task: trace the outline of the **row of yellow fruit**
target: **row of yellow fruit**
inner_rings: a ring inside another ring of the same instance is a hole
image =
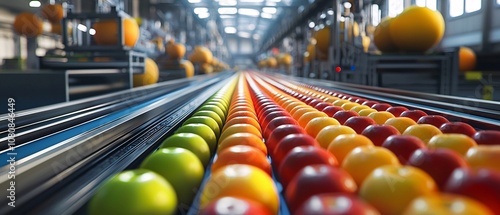
[[[293,61],[293,57],[288,53],[281,53],[273,57],[269,57],[258,62],[258,68],[262,69],[263,68],[277,68],[281,66],[286,67],[288,67],[292,65]]]
[[[174,134],[163,141],[159,149],[146,157],[138,169],[125,171],[118,173],[103,183],[90,201],[88,213],[92,215],[99,214],[166,214],[187,213],[200,187],[205,174],[205,170],[215,152],[217,139],[225,119],[230,97],[236,84],[234,80],[222,88],[208,100],[188,119],[176,130]]]

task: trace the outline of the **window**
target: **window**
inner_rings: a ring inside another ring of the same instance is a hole
[[[381,15],[379,7],[377,4],[373,4],[371,7],[372,24],[373,26],[377,26],[380,23],[381,19]]]
[[[404,1],[398,0],[388,0],[388,16],[392,17],[396,17],[397,15],[403,11],[404,7]]]
[[[437,10],[437,0],[416,0],[416,5],[423,7],[427,7],[432,10]]]
[[[473,12],[478,11],[481,9],[481,4],[482,0],[450,0],[449,3],[449,9],[450,9],[449,13],[451,17],[457,17],[462,15],[465,13],[469,13]],[[500,0],[497,0],[498,3]]]

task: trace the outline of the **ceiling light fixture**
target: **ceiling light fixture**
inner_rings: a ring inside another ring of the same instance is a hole
[[[271,19],[273,18],[273,15],[268,13],[262,13],[261,16],[262,18]]]
[[[201,3],[201,0],[188,0],[189,3]]]
[[[237,8],[233,7],[222,7],[218,9],[218,13],[221,14],[236,14],[238,12]]]
[[[198,14],[198,16],[200,19],[204,19],[209,17],[211,15],[208,13],[202,13]]]
[[[220,6],[235,6],[237,5],[237,1],[235,0],[220,0],[219,3]]]
[[[249,16],[258,17],[260,13],[259,11],[255,9],[245,8],[241,8],[237,10],[240,15],[245,15]]]
[[[32,0],[29,2],[29,6],[35,8],[37,8],[41,6],[41,2],[37,0]]]
[[[208,8],[202,7],[196,7],[198,8],[194,8],[194,13],[197,14],[208,13]]]
[[[275,7],[263,7],[262,10],[262,12],[271,14],[275,14],[277,12],[277,8]]]
[[[242,37],[243,38],[250,38],[251,36],[252,35],[248,32],[240,32],[242,31],[238,32],[238,36]]]
[[[238,30],[234,27],[225,27],[224,29],[225,33],[230,34],[235,34],[237,31]]]

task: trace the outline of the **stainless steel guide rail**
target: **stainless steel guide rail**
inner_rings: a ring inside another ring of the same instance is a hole
[[[125,114],[91,129],[82,131],[76,135],[69,135],[67,139],[19,160],[16,167],[16,204],[16,208],[7,207],[7,198],[1,200],[0,214],[14,213],[19,214],[72,214],[81,209],[91,197],[99,184],[110,176],[126,168],[136,166],[141,159],[157,148],[163,138],[175,129],[183,119],[190,115],[195,109],[231,79],[232,73],[226,72],[217,75],[196,79],[189,84],[177,90],[171,91],[157,99],[144,105],[140,100],[137,108],[131,104],[123,106]],[[8,181],[6,177],[0,180],[0,189],[7,189]],[[1,175],[5,175],[8,170],[8,165],[0,168]],[[109,117],[113,114],[104,114],[103,118]],[[63,112],[58,107],[53,110]],[[62,131],[70,134],[70,131]],[[149,91],[154,92],[155,88]]]
[[[468,123],[477,129],[481,130],[485,129],[496,130],[500,130],[500,102],[442,95],[415,92],[384,88],[344,83],[295,77],[280,75],[273,76],[284,80],[289,80],[299,85],[307,85],[313,88],[321,87],[321,88],[345,93],[351,95],[387,103],[394,105],[398,105],[405,106],[412,109],[421,109],[431,114],[436,114],[443,115],[454,121],[460,121]]]

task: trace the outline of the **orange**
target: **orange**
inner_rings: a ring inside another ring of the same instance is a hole
[[[244,132],[245,133],[250,133],[255,135],[262,139],[262,136],[260,130],[256,128],[252,125],[248,124],[235,124],[228,127],[222,132],[220,137],[219,139],[219,143],[223,141],[224,139],[233,134],[238,133]]]
[[[330,45],[330,39],[331,41],[330,34],[330,27],[328,26],[325,27],[317,31],[314,37],[316,40],[317,41],[316,46],[318,50],[325,54],[328,53],[328,49]]]
[[[431,48],[440,42],[445,32],[445,24],[443,16],[438,12],[425,7],[412,6],[405,9],[402,13],[392,20],[389,27],[391,38],[394,44],[401,50],[409,52],[424,52]]]
[[[473,70],[475,68],[476,64],[476,56],[475,52],[471,49],[467,47],[460,47],[459,52],[459,69],[461,72]]]
[[[303,108],[297,110],[297,112],[296,110],[292,116],[294,119],[298,121],[302,115],[306,114],[304,113],[316,112],[317,110],[311,107],[309,108]]]
[[[367,116],[372,113],[377,112],[377,110],[369,108],[365,109],[363,109],[358,112],[359,115],[362,116]]]
[[[346,103],[350,103],[350,101],[344,99],[340,99],[335,101],[332,103],[332,104],[336,106],[341,106]]]
[[[264,205],[274,214],[278,214],[279,208],[279,197],[277,189],[272,178],[264,171],[254,166],[242,164],[234,164],[223,167],[212,173],[212,174],[206,183],[201,193],[200,204],[201,208],[203,208],[214,199],[224,196],[232,196],[238,198],[243,198],[252,200],[260,203]]]
[[[427,144],[427,147],[431,149],[441,148],[445,148],[450,149],[464,156],[465,156],[467,152],[470,148],[478,146],[477,145],[477,143],[470,137],[466,135],[462,134],[456,134],[452,133],[450,134],[439,134],[435,135],[431,138]]]
[[[357,112],[359,114],[361,110],[368,109],[370,109],[370,107],[365,105],[359,105],[357,106],[356,106],[350,109],[351,110]]]
[[[393,20],[394,19],[390,17],[386,17],[379,23],[375,29],[373,37],[375,46],[382,52],[396,52],[398,49],[396,45],[394,43],[391,37],[390,32],[390,25]]]
[[[13,25],[14,32],[18,34],[23,35],[29,37],[35,37],[41,34],[43,30],[43,23],[42,21],[36,14],[27,12],[23,12],[23,13],[18,14],[15,18]]]
[[[222,132],[224,131],[229,127],[236,124],[249,124],[253,126],[259,130],[260,132],[261,130],[261,128],[257,120],[251,117],[246,116],[242,116],[240,117],[235,117],[226,122],[222,130]]]
[[[193,52],[189,57],[189,60],[194,63],[198,64],[211,63],[213,59],[213,55],[211,51],[207,48],[202,46],[196,46]]]
[[[324,101],[328,103],[332,103],[338,100],[339,100],[339,98],[330,96],[330,97],[325,98]]]
[[[270,57],[267,59],[267,63],[268,67],[272,68],[276,68],[278,66],[278,62],[277,62],[276,58],[272,57]]]
[[[294,107],[290,110],[287,110],[290,114],[292,117],[295,113],[295,112],[299,110],[300,109],[305,108],[312,109],[312,107],[308,105],[304,104],[305,105],[298,105]]]
[[[440,214],[467,215],[475,214],[488,215],[493,215],[494,213],[486,206],[480,202],[471,198],[465,196],[453,194],[437,193],[433,195],[423,195],[414,199],[406,208],[404,215],[417,215]]]
[[[315,138],[320,131],[325,127],[331,125],[340,125],[340,124],[336,119],[329,117],[316,117],[309,121],[305,127],[305,128],[306,133]]]
[[[222,141],[220,141],[218,146],[217,151],[220,151],[231,146],[238,145],[247,145],[255,148],[267,155],[267,149],[262,139],[255,135],[256,134],[241,132],[243,133],[237,133],[230,135],[227,137]]]
[[[418,124],[412,119],[408,117],[394,117],[396,118],[391,118],[387,120],[384,124],[394,126],[401,134],[410,126]]]
[[[235,106],[231,107],[228,113],[228,115],[234,113],[234,112],[243,111],[248,111],[254,113],[252,114],[256,114],[255,110],[253,108],[246,106]]]
[[[226,148],[219,151],[212,165],[211,170],[212,172],[216,171],[221,167],[233,164],[246,164],[251,165],[260,169],[271,175],[271,166],[266,157],[266,154],[262,153],[259,149],[246,145],[233,145],[235,146],[230,146]]]
[[[381,111],[377,112],[374,112],[369,114],[368,117],[373,118],[376,123],[380,125],[380,124],[384,124],[388,119],[394,118],[394,115],[392,113],[385,111]]]
[[[306,104],[305,103],[298,101],[293,101],[293,102],[286,104],[288,105],[283,106],[285,110],[288,110],[286,111],[291,112],[291,110],[292,110],[296,107],[302,106]]]
[[[47,19],[52,23],[60,22],[63,19],[64,15],[64,10],[61,4],[49,4],[42,7],[41,11],[42,17],[43,17]]]
[[[134,74],[133,77],[133,83],[134,87],[143,86],[154,84],[158,82],[159,78],[159,69],[155,61],[149,58],[145,58],[145,64],[144,73],[140,74]]]
[[[328,115],[326,113],[322,112],[316,110],[316,111],[305,113],[300,117],[297,121],[301,127],[305,128],[310,121],[315,118],[320,117],[328,117]]]
[[[465,156],[466,161],[471,167],[475,169],[484,168],[488,168],[496,171],[500,171],[500,145],[478,145],[478,146],[470,148],[467,152]]]
[[[186,52],[186,48],[183,44],[177,43],[172,39],[167,43],[166,51],[169,58],[174,59],[182,59],[184,56]]]
[[[399,166],[400,164],[398,158],[389,150],[385,148],[376,146],[361,146],[355,148],[350,152],[346,155],[340,167],[351,175],[359,187],[361,186],[366,177],[374,170],[379,167],[386,165],[394,165]]]
[[[416,124],[418,125],[413,125],[408,127],[402,134],[405,135],[411,135],[416,137],[420,139],[425,143],[427,144],[432,137],[439,134],[443,133],[436,127],[432,125],[428,124]]]
[[[102,20],[94,23],[93,27],[96,32],[94,36],[94,39],[97,45],[117,45],[118,37],[121,36],[118,30],[117,20]],[[139,27],[136,21],[132,18],[125,18],[122,22],[123,26],[124,40],[123,42],[125,46],[134,47],[139,37]]]
[[[236,112],[235,112],[227,116],[226,121],[228,121],[232,119],[233,118],[238,117],[245,116],[253,118],[257,120],[258,119],[256,115],[253,113],[249,111],[238,111]]]
[[[357,106],[360,106],[360,104],[353,102],[347,102],[349,103],[345,103],[342,105],[340,106],[345,110],[351,110],[353,108]]]
[[[327,149],[331,142],[338,136],[344,134],[356,134],[356,131],[355,131],[351,128],[347,126],[339,125],[330,125],[332,126],[327,126],[320,130],[318,134],[317,134],[315,138],[322,148]]]
[[[341,165],[343,161],[347,154],[348,154],[355,148],[361,146],[374,146],[374,145],[371,140],[366,137],[362,135],[356,134],[344,134],[337,136],[329,145],[327,149],[329,152],[333,154],[339,163]]]

